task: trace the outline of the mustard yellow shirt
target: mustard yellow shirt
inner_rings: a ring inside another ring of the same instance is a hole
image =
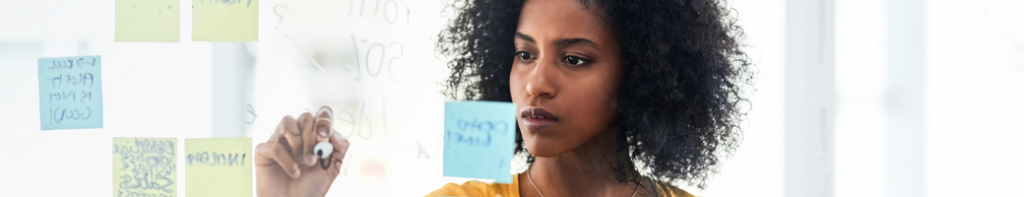
[[[468,181],[462,184],[448,183],[431,193],[426,195],[426,197],[439,197],[446,196],[469,197],[520,197],[519,191],[518,174],[517,174],[512,177],[513,182],[511,184],[489,183],[474,181]],[[694,197],[692,194],[664,182],[655,182],[656,189],[660,197]]]

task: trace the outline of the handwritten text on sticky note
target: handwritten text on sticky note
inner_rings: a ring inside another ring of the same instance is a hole
[[[115,0],[115,11],[114,15],[115,19],[114,30],[115,41],[120,42],[179,42],[179,20],[180,10],[179,0]]]
[[[113,138],[113,196],[118,197],[144,196],[161,197],[176,197],[176,149],[176,138]]]
[[[252,153],[251,138],[208,138],[206,139],[185,139],[185,150],[186,196],[193,197],[252,197]]]
[[[258,40],[258,0],[193,0],[193,28],[192,37],[194,41],[216,41],[237,42],[254,41]]]
[[[515,132],[515,115],[516,107],[513,103],[495,102],[447,102],[445,104],[443,172],[444,176],[492,179],[499,183],[511,183],[510,166],[514,148]]]
[[[41,130],[103,128],[103,104],[101,76],[101,56],[78,56],[80,57],[38,58],[39,91]]]

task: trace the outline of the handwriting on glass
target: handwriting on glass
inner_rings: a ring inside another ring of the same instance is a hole
[[[135,197],[139,196],[154,197],[175,197],[176,163],[174,159],[176,155],[176,143],[174,139],[115,138],[113,149],[114,156],[116,161],[120,158],[120,162],[114,163],[115,173],[114,183],[117,197]],[[125,140],[128,143],[117,143]]]
[[[449,139],[445,141],[461,145],[485,147],[491,146],[492,142],[492,134],[497,135],[502,135],[506,133],[509,126],[507,123],[500,121],[472,120],[467,120],[459,118],[456,123],[456,130],[446,129],[445,137]]]
[[[46,58],[39,58],[39,77],[41,121],[43,130],[58,129],[96,128],[102,127],[102,96],[100,72],[100,56],[82,56],[80,57]]]
[[[366,39],[357,39],[355,35],[350,35],[353,49],[350,57],[351,59],[345,69],[351,71],[350,67],[355,68],[356,80],[360,80],[362,75],[361,68],[365,68],[367,74],[373,78],[381,74],[385,66],[388,67],[388,72],[393,81],[401,81],[402,79],[395,76],[394,65],[395,61],[401,59],[404,53],[404,45],[399,42],[393,42],[386,44],[379,42],[371,42]],[[362,44],[363,50],[359,49]],[[359,55],[361,51],[363,54]]]
[[[187,165],[191,166],[196,165],[219,166],[225,166],[229,167],[234,166],[244,166],[244,162],[246,157],[246,153],[229,153],[202,151],[203,152],[189,153],[186,158]]]
[[[358,10],[358,17],[362,18],[367,17],[383,17],[388,23],[394,25],[404,16],[404,20],[408,26],[409,24],[411,11],[410,7],[403,1],[388,0],[384,1],[378,0],[373,0],[369,2],[366,0],[350,0],[349,9],[349,16],[355,16],[352,14]],[[372,16],[366,11],[371,9],[372,13]],[[383,13],[379,16],[378,16],[378,12]],[[367,15],[363,16],[365,12]]]

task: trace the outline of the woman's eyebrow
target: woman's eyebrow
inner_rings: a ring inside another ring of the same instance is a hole
[[[536,43],[534,39],[531,37],[527,35],[517,32],[515,33],[515,37],[528,41],[534,43]]]
[[[556,43],[560,48],[564,48],[575,45],[587,45],[596,49],[598,48],[596,43],[590,40],[582,38],[571,38],[567,39],[559,39]],[[536,43],[536,42],[532,37],[519,32],[515,32],[515,37],[529,42]]]
[[[582,38],[572,38],[568,39],[562,39],[557,41],[557,45],[562,48],[564,48],[575,45],[587,45],[596,49],[598,49],[597,44],[594,42],[590,40]]]

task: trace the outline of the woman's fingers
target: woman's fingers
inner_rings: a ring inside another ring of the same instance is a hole
[[[288,151],[285,144],[279,143],[283,141],[276,140],[273,138],[265,143],[258,144],[255,149],[258,164],[263,165],[267,165],[278,164],[287,175],[293,178],[297,178],[301,173],[297,165]]]
[[[275,163],[281,167],[284,172],[293,178],[297,178],[301,173],[291,153],[293,149],[292,144],[301,143],[301,141],[295,141],[298,129],[295,120],[290,116],[284,116],[271,137],[267,142],[257,145],[256,150],[257,157],[262,158],[259,162],[262,164],[268,164]]]
[[[339,169],[335,165],[340,166],[340,159],[343,158],[348,147],[348,141],[343,139],[336,139],[336,132],[331,133],[331,121],[333,117],[333,112],[329,109],[331,108],[324,106],[317,113],[315,118],[313,114],[307,112],[300,115],[297,119],[290,116],[283,117],[275,132],[267,142],[258,144],[255,151],[258,159],[258,164],[275,164],[280,165],[284,172],[293,178],[298,178],[301,174],[301,166],[311,166],[316,165],[319,157],[314,154],[314,147],[319,142],[330,141],[335,148],[331,155],[335,159],[331,159],[334,173],[335,177]]]
[[[285,127],[286,121],[282,120],[271,135],[269,139],[265,143],[261,143],[257,145],[255,149],[256,154],[255,163],[262,165],[267,165],[272,164],[276,165],[275,157],[273,151],[274,147],[283,146],[280,144],[287,144],[287,140],[284,137],[288,131]]]
[[[281,135],[279,133],[282,128],[280,124],[267,141],[268,142],[258,144],[255,149],[255,162],[260,165],[267,165],[276,163],[273,158],[271,147],[274,144],[278,144]]]
[[[326,106],[322,106],[319,111],[315,114],[317,118],[316,125],[316,138],[317,142],[328,142],[331,135],[333,119],[333,112],[331,108]]]
[[[313,150],[316,143],[316,139],[314,131],[314,124],[316,120],[311,114],[307,112],[300,115],[299,119],[297,120],[301,131],[302,143],[300,147],[301,151],[296,151],[294,152],[300,154],[299,157],[302,161],[304,165],[309,166],[316,165],[317,157],[313,155]]]
[[[290,177],[294,178],[298,178],[301,174],[299,167],[293,159],[292,155],[280,144],[276,145],[278,146],[273,146],[271,151],[275,160]]]
[[[259,165],[267,165],[273,164],[277,163],[275,162],[273,157],[271,145],[267,144],[270,142],[265,142],[267,143],[262,143],[258,144],[255,148],[255,163]]]
[[[350,145],[347,139],[341,136],[341,134],[337,132],[332,129],[332,133],[329,138],[329,142],[333,145],[335,149],[329,158],[331,163],[329,165],[328,169],[326,169],[328,173],[332,178],[337,177],[340,173],[342,162],[345,156]]]
[[[338,159],[343,159],[345,156],[350,145],[349,141],[343,137],[341,137],[340,133],[337,132],[332,130],[333,131],[331,137],[330,136],[330,141],[334,147],[334,149],[332,152],[331,157]],[[336,165],[341,165],[340,161],[339,163],[333,164]]]
[[[285,116],[281,121],[278,127],[280,131],[279,130],[279,134],[285,138],[285,142],[287,142],[287,148],[286,152],[292,153],[297,156],[302,153],[301,150],[303,142],[301,131],[298,126],[297,121],[291,116]]]

